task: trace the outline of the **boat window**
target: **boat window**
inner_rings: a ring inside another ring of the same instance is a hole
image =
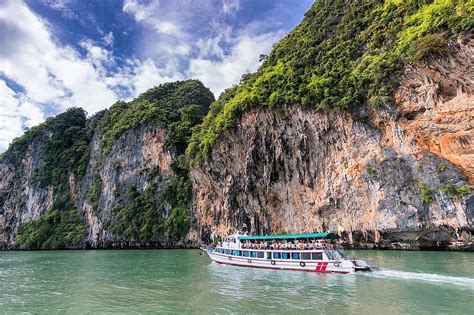
[[[281,257],[281,253],[277,252],[274,252],[273,254],[273,258],[276,259],[280,259]]]
[[[322,257],[322,253],[318,252],[320,253],[312,253],[312,260],[320,260],[324,259]]]
[[[251,257],[257,257],[257,253],[254,251],[251,252]]]
[[[256,252],[257,256],[257,258],[264,258],[264,254],[266,253],[263,252]]]
[[[290,253],[288,253],[284,252],[283,254],[282,252],[282,259],[290,259]]]
[[[231,251],[227,249],[225,250],[225,254],[231,254]]]
[[[300,259],[300,254],[298,253],[293,253],[292,255],[292,259]]]
[[[310,260],[311,258],[311,253],[302,253],[301,255],[301,259],[306,260]]]
[[[241,256],[241,251],[237,250],[236,252],[236,256]]]
[[[272,256],[271,252],[266,252],[267,259],[271,259],[272,257]]]
[[[249,257],[249,252],[247,251],[243,251],[243,256],[245,257]]]

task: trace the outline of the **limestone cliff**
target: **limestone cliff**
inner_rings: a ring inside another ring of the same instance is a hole
[[[38,187],[37,185],[29,184],[33,182],[34,169],[41,167],[43,163],[42,145],[45,138],[40,138],[35,141],[27,148],[26,152],[14,157],[10,159],[4,158],[0,164],[0,233],[0,247],[3,247],[13,242],[19,222],[36,219],[43,215],[46,209],[50,208],[53,202],[53,187],[49,185],[45,187]]]
[[[157,184],[157,190],[162,190],[175,175],[171,167],[171,163],[176,157],[176,153],[171,149],[164,148],[164,130],[156,126],[145,125],[127,131],[114,141],[111,151],[103,160],[100,166],[96,165],[101,158],[102,133],[97,132],[92,140],[92,147],[91,158],[86,175],[78,188],[76,203],[78,208],[85,214],[88,230],[88,239],[90,247],[129,247],[146,245],[146,240],[128,238],[121,235],[115,235],[110,227],[110,222],[114,215],[112,208],[120,202],[129,202],[127,193],[127,189],[134,187],[143,193],[153,184]],[[170,209],[170,203],[153,200],[157,215],[167,217]],[[90,196],[91,186],[94,186],[94,177],[99,181],[97,199],[93,206]],[[159,236],[147,246],[166,246],[162,232]],[[160,174],[159,179],[149,176],[152,170]]]
[[[424,152],[430,152],[446,159],[460,167],[472,184],[474,180],[474,70],[474,39],[463,41],[453,41],[449,43],[443,57],[429,59],[412,66],[408,64],[400,80],[400,86],[395,92],[400,119],[398,119],[399,127],[407,139],[403,142],[396,140],[395,129],[391,127],[396,121],[392,120],[388,124],[381,121],[379,126],[382,130],[388,145],[396,146],[405,153],[417,155]],[[405,145],[410,143],[417,143],[413,146]]]
[[[82,109],[71,109],[26,132],[24,136],[16,139],[0,159],[0,248],[43,249],[47,248],[174,247],[190,246],[182,241],[189,227],[189,214],[190,186],[187,167],[182,161],[185,148],[193,126],[200,122],[214,98],[211,92],[198,81],[190,80],[165,84],[151,89],[129,103],[120,102],[88,119]]]
[[[245,223],[250,227],[252,233],[266,234],[283,230],[287,232],[306,232],[345,229],[350,242],[365,241],[380,243],[385,239],[391,241],[418,241],[430,246],[439,241],[454,241],[474,229],[474,194],[470,193],[463,196],[449,196],[442,188],[451,185],[462,187],[468,185],[468,179],[473,177],[474,92],[471,68],[464,65],[474,62],[471,42],[454,47],[451,55],[406,69],[397,92],[399,106],[392,115],[386,110],[371,112],[375,125],[359,121],[344,111],[325,113],[304,109],[299,106],[285,107],[282,111],[254,110],[244,114],[233,131],[218,141],[213,150],[210,161],[192,170],[196,234],[206,239],[211,235],[222,236]],[[463,64],[458,64],[460,52],[467,52],[463,56]]]
[[[451,6],[441,1],[420,5],[410,0],[405,7],[390,1],[369,1],[362,3],[318,1],[308,13],[300,26],[277,45],[260,69],[249,79],[218,100],[219,107],[208,115],[190,145],[189,152],[194,159],[192,171],[195,222],[189,237],[210,241],[246,224],[252,233],[265,234],[280,232],[344,231],[342,235],[347,244],[395,248],[448,248],[455,244],[472,248],[472,233],[474,229],[474,105],[474,40],[465,33],[454,37],[455,32],[465,26],[462,14],[457,16],[465,4],[461,0]],[[432,24],[433,12],[439,12],[439,25]],[[448,16],[457,5],[458,13]]]

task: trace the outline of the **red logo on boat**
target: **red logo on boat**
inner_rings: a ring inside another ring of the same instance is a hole
[[[315,271],[320,272],[325,272],[328,264],[328,262],[318,262],[316,267]]]

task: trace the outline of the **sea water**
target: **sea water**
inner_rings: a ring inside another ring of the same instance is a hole
[[[377,272],[347,275],[256,269],[215,264],[205,255],[199,255],[199,250],[88,250],[84,251],[50,251],[0,252],[0,313],[119,313],[164,313],[175,314],[198,313],[241,313],[350,314],[474,314],[474,253],[450,252],[355,251],[348,254],[367,258],[382,268]]]

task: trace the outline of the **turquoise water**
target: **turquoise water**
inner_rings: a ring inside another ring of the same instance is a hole
[[[218,265],[211,262],[207,256],[200,256],[198,250],[112,250],[92,251],[58,251],[0,252],[0,313],[116,313],[286,313],[291,312],[314,314],[322,313],[343,314],[355,313],[368,314],[474,314],[474,253],[375,251],[354,251],[350,253],[362,257],[368,257],[383,269],[377,272],[351,275],[325,274],[257,269]]]

